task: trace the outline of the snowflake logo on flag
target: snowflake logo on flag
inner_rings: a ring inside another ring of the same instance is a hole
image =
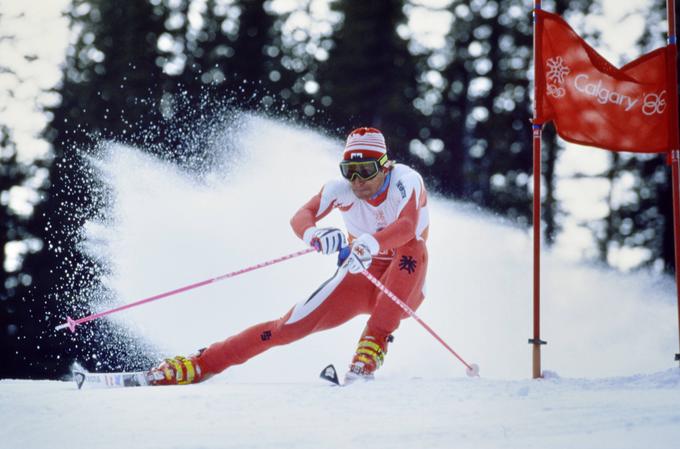
[[[547,65],[548,71],[546,75],[547,85],[546,84],[547,91],[547,95],[557,98],[561,98],[566,94],[566,90],[561,86],[564,82],[566,76],[570,73],[570,69],[565,65],[562,56],[547,59]]]
[[[566,75],[570,74],[570,70],[564,63],[563,58],[558,56],[559,57],[551,58],[547,59],[548,70],[547,77],[548,81],[554,82],[557,84],[563,84],[565,80]]]

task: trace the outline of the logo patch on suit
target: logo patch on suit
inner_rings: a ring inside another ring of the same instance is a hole
[[[262,341],[266,341],[270,340],[272,336],[272,332],[269,330],[267,330],[261,333],[260,337]]]
[[[386,227],[388,223],[384,213],[382,210],[379,210],[375,212],[375,217],[376,223],[378,227],[376,231],[376,232]]]
[[[399,263],[399,269],[401,270],[405,270],[409,273],[407,274],[411,274],[416,271],[417,262],[415,259],[410,256],[402,256],[402,257]]]
[[[401,193],[402,199],[405,199],[406,197],[406,190],[401,180],[397,182],[397,187]]]

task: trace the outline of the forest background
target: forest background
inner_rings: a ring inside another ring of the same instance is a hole
[[[70,360],[99,350],[102,369],[135,369],[153,360],[129,359],[122,350],[78,346],[72,336],[50,332],[68,313],[77,316],[90,310],[65,310],[58,296],[98,284],[106,269],[79,251],[81,225],[97,212],[105,194],[89,181],[87,157],[100,151],[102,142],[115,141],[134,146],[187,170],[200,172],[216,162],[207,150],[225,135],[205,130],[229,129],[235,111],[259,114],[316,130],[341,140],[354,127],[368,125],[380,128],[387,137],[390,157],[420,170],[433,193],[476,205],[529,232],[532,225],[531,208],[532,22],[530,2],[519,0],[84,0],[62,1],[63,46],[55,45],[61,36],[30,15],[31,7],[14,0],[0,2],[0,312],[0,377],[57,378],[67,373]],[[546,246],[576,258],[620,270],[649,270],[660,275],[674,272],[670,170],[663,157],[577,149],[591,158],[573,163],[567,146],[549,126],[544,132],[543,171],[543,233]],[[607,1],[545,0],[544,9],[560,14],[617,66],[665,43],[665,1],[645,1],[615,23],[606,20]],[[604,24],[625,31],[639,29],[626,51],[614,51],[603,42]],[[92,328],[114,333],[129,348],[140,344],[135,338],[104,321]]]

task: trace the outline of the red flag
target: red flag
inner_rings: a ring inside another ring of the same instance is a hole
[[[540,124],[550,121],[554,121],[558,134],[567,141],[617,151],[626,151],[652,153],[670,151],[673,147],[671,140],[673,136],[670,102],[674,100],[675,89],[668,81],[668,47],[659,48],[641,57],[619,69],[608,62],[575,33],[561,17],[537,9],[537,20],[542,20],[542,32],[538,40],[541,44],[541,54],[536,85],[536,98],[540,103],[535,123]]]

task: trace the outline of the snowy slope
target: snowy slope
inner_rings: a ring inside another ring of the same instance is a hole
[[[330,387],[316,382],[292,383],[230,383],[217,379],[191,386],[77,391],[72,383],[41,381],[0,381],[0,420],[3,430],[0,448],[170,449],[249,448],[371,449],[435,448],[502,448],[579,449],[676,448],[680,437],[680,373],[677,368],[652,375],[596,380],[573,380],[561,379],[509,381],[426,377],[400,380],[382,380],[345,388]]]
[[[482,448],[672,448],[680,437],[680,372],[671,359],[677,350],[677,316],[672,279],[640,273],[626,275],[564,261],[548,253],[544,254],[543,291],[543,368],[550,371],[548,380],[530,381],[531,290],[531,241],[528,232],[458,203],[431,196],[430,262],[426,300],[417,313],[463,357],[481,366],[481,379],[466,379],[463,367],[412,319],[402,323],[377,382],[343,389],[324,386],[316,377],[321,368],[331,362],[340,368],[348,363],[366,318],[360,317],[343,326],[273,350],[199,385],[183,387],[77,391],[71,383],[0,380],[0,448],[257,448],[261,447]],[[343,144],[310,131],[259,118],[247,117],[229,139],[239,147],[236,159],[226,158],[220,169],[197,178],[131,148],[116,146],[98,163],[99,177],[111,190],[107,221],[86,224],[83,248],[112,269],[106,283],[116,294],[118,303],[98,305],[104,309],[252,265],[303,248],[288,226],[289,217],[328,179],[337,176],[337,157]],[[119,314],[113,318],[167,355],[186,354],[260,321],[276,318],[314,291],[334,270],[334,259],[313,254]],[[338,216],[331,216],[323,224],[341,224]]]
[[[229,138],[240,148],[235,161],[199,180],[130,148],[115,146],[101,164],[101,179],[112,188],[109,223],[91,223],[86,227],[87,247],[114,271],[107,281],[121,302],[129,302],[287,254],[304,247],[293,234],[288,222],[293,213],[329,179],[338,176],[337,159],[343,144],[313,132],[290,127],[274,121],[247,117]],[[515,228],[462,204],[433,197],[431,201],[430,258],[426,300],[418,312],[461,356],[480,365],[483,377],[523,379],[530,375],[531,293],[531,239],[527,230]],[[550,343],[544,349],[544,367],[570,377],[617,376],[660,371],[672,366],[673,353],[677,352],[677,324],[672,280],[641,273],[625,275],[582,265],[569,264],[546,253],[543,270],[542,337]],[[334,270],[334,258],[313,254],[117,315],[114,319],[138,332],[169,355],[187,353],[228,336],[252,324],[281,316],[294,304],[307,298]],[[359,317],[347,325],[263,355],[224,374],[231,380],[302,381],[328,362],[346,365],[366,319]],[[461,366],[413,321],[407,321],[397,330],[384,375],[421,376],[434,372],[454,376],[464,375]],[[338,214],[332,214],[322,224],[342,225]]]

